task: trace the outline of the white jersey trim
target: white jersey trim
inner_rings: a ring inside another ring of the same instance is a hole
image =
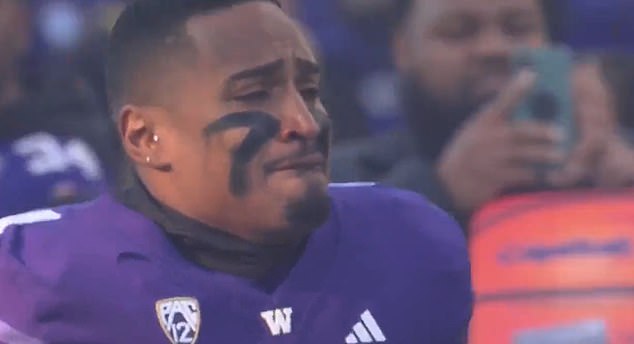
[[[49,209],[44,209],[42,210],[36,210],[24,213],[14,215],[3,218],[0,219],[0,235],[10,226],[15,225],[22,225],[42,222],[46,222],[53,221],[61,219],[61,214]]]
[[[0,319],[0,342],[8,344],[44,344],[44,342],[37,339],[29,336],[17,330],[5,322]]]

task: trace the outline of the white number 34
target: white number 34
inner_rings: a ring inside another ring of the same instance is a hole
[[[72,139],[64,143],[51,134],[45,133],[36,133],[27,136],[16,141],[12,147],[13,153],[26,159],[26,168],[28,172],[35,176],[64,172],[74,167],[78,169],[84,178],[91,180],[99,180],[102,176],[102,171],[99,161],[94,152],[86,143],[78,139]]]

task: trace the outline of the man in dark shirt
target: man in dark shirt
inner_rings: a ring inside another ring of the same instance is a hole
[[[409,126],[407,130],[337,148],[333,157],[332,179],[336,181],[378,180],[424,194],[446,209],[463,219],[488,201],[509,190],[564,187],[584,182],[590,175],[607,136],[611,133],[613,116],[610,100],[596,65],[588,63],[580,64],[573,75],[575,109],[580,138],[571,155],[567,156],[559,150],[561,137],[555,128],[543,122],[531,122],[514,125],[510,119],[513,110],[532,86],[534,76],[528,72],[512,75],[512,57],[515,50],[524,47],[545,47],[548,43],[547,25],[540,0],[404,0],[398,2],[398,22],[393,42],[395,63],[401,75],[401,95]],[[537,164],[562,164],[563,168],[545,177],[532,168]]]

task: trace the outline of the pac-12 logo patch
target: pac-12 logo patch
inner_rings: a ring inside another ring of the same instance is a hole
[[[162,299],[156,302],[156,311],[159,322],[165,334],[173,344],[195,344],[199,335],[200,321],[200,310],[198,301],[194,298],[188,297],[176,297],[174,298]]]

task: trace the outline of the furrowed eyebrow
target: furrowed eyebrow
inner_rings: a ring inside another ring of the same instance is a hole
[[[322,73],[321,72],[321,68],[319,64],[315,62],[299,58],[296,58],[295,61],[297,67],[298,75],[303,76],[309,76]]]
[[[229,76],[225,83],[228,84],[234,83],[241,80],[248,79],[259,78],[263,78],[271,76],[277,73],[283,69],[284,65],[284,61],[281,59],[275,61],[241,71]]]

